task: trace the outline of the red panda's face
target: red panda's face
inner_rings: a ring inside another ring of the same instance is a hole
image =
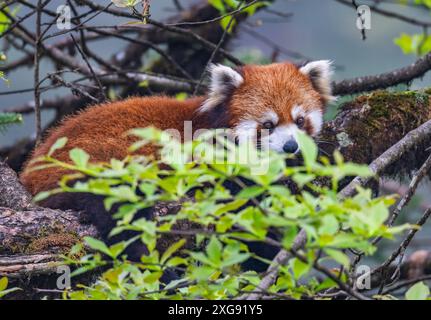
[[[316,136],[321,130],[325,105],[333,99],[331,92],[331,63],[327,61],[315,61],[307,64],[302,67],[298,67],[290,63],[281,63],[264,66],[246,66],[238,70],[219,65],[211,67],[211,84],[209,97],[199,110],[203,112],[210,112],[215,121],[224,122],[224,126],[232,128],[239,142],[243,140],[256,138],[262,148],[267,148],[280,152],[295,153],[299,151],[297,140],[297,135],[300,130],[312,136]]]

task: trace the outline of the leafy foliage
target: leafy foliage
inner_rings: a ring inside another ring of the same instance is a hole
[[[10,83],[10,82],[6,77],[5,73],[4,72],[0,70],[0,79],[2,80],[7,84],[5,85],[9,85]],[[0,65],[7,59],[6,55],[2,52],[0,52]],[[1,31],[0,33],[1,35]]]
[[[426,54],[431,51],[431,36],[423,34],[416,34],[410,35],[403,32],[399,37],[394,40],[395,44],[400,47],[404,54],[412,54],[422,56]]]
[[[8,278],[4,277],[3,277],[1,278],[0,279],[0,299],[8,294],[12,293],[13,292],[20,290],[19,288],[11,288],[7,289],[8,285]]]
[[[209,4],[211,5],[219,11],[221,15],[227,15],[220,20],[221,27],[226,30],[229,26],[228,32],[231,32],[236,24],[237,23],[235,17],[231,15],[228,15],[228,13],[234,10],[243,8],[241,11],[246,13],[249,17],[250,16],[254,15],[257,9],[264,7],[270,4],[268,1],[262,1],[256,2],[250,5],[243,5],[244,1],[240,0],[208,0]]]
[[[133,7],[142,2],[142,0],[113,0],[111,1],[115,6],[123,8],[124,7]]]
[[[10,24],[10,20],[9,19],[4,13],[0,11],[0,35],[4,33],[8,28]]]
[[[23,119],[22,120],[22,115],[17,113],[4,113],[0,112],[0,132],[6,128],[8,126],[12,124],[18,123],[22,123]]]
[[[402,50],[404,54],[411,54],[419,56],[423,56],[431,51],[431,35],[424,31],[423,33],[411,34],[403,33],[398,37],[394,39],[394,43]],[[412,4],[418,6],[422,6],[431,13],[431,0],[414,0]],[[410,2],[404,0],[398,2],[406,5]]]
[[[426,300],[429,298],[430,294],[430,289],[423,282],[419,282],[414,285],[406,292],[405,296],[407,300]]]
[[[419,5],[425,6],[426,7],[430,9],[431,9],[431,1],[429,0],[414,0],[414,4]]]
[[[2,11],[0,11],[0,35],[1,35],[8,30],[11,24],[11,19]],[[16,6],[11,9],[11,8],[6,6],[4,9],[4,11],[8,13],[10,16],[15,17],[16,17],[21,8],[20,6]],[[3,3],[2,6],[4,5]],[[0,60],[1,62],[1,58]]]
[[[244,154],[246,146],[224,141],[224,148],[216,148],[208,142],[208,136],[181,144],[156,129],[146,128],[131,131],[139,139],[130,149],[134,151],[149,143],[160,146],[161,159],[131,155],[122,160],[112,159],[109,164],[94,164],[84,150],[74,149],[70,151],[70,163],[55,160],[55,152],[67,143],[67,138],[60,139],[51,149],[48,155],[35,160],[38,167],[57,166],[75,172],[64,176],[57,189],[39,194],[35,200],[40,200],[58,192],[87,192],[105,196],[105,206],[108,210],[116,203],[120,206],[115,216],[118,225],[111,231],[112,236],[126,230],[138,231],[137,237],[108,246],[98,239],[85,238],[85,246],[96,253],[86,253],[83,244],[77,244],[66,258],[67,262],[77,267],[73,274],[78,275],[102,266],[110,266],[94,284],[72,291],[65,292],[64,298],[77,299],[188,299],[192,298],[227,299],[255,290],[264,275],[249,271],[242,271],[240,264],[251,257],[270,263],[249,250],[247,241],[267,242],[289,251],[299,230],[304,229],[308,235],[304,250],[279,269],[277,282],[268,289],[268,293],[282,294],[295,298],[314,296],[316,292],[337,285],[330,278],[322,282],[316,278],[313,266],[317,263],[341,264],[347,271],[351,262],[344,250],[348,248],[371,254],[377,249],[368,240],[377,237],[390,238],[410,226],[387,227],[383,224],[389,215],[388,207],[395,202],[391,195],[372,199],[371,190],[359,189],[354,197],[342,200],[337,197],[338,182],[345,177],[353,175],[370,176],[367,167],[345,162],[338,153],[335,157],[337,163],[333,165],[324,157],[317,161],[317,147],[307,135],[300,135],[304,165],[293,167],[286,166],[286,155],[274,153],[264,154],[251,148],[258,160],[270,164],[265,174],[255,174],[248,163],[227,161],[226,154]],[[160,201],[183,201],[180,211],[174,215],[157,216],[153,221],[133,218],[139,210],[153,206]],[[163,251],[159,250],[158,241],[164,237],[176,234],[176,224],[182,221],[189,221],[201,227],[188,230],[195,238],[182,237]],[[133,241],[140,241],[148,248],[149,254],[142,257],[140,264],[128,261],[124,251]],[[165,169],[167,156],[179,147],[188,161],[169,162],[170,169]],[[304,190],[295,195],[279,182],[287,178],[291,179]],[[175,269],[182,277],[165,284],[161,278],[166,269]],[[236,195],[224,186],[226,181],[232,181],[242,186],[242,190]],[[332,182],[328,186],[311,183],[323,177]],[[332,273],[343,281],[347,279],[340,269],[333,269]],[[267,236],[270,229],[281,235],[280,239],[272,239]],[[68,183],[82,176],[90,176],[89,181]],[[220,156],[223,161],[214,162],[209,154]],[[250,186],[242,185],[244,179],[254,183]],[[113,261],[105,260],[104,254]],[[219,139],[211,133],[212,138]]]

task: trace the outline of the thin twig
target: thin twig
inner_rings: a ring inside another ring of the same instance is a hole
[[[292,255],[287,250],[281,249],[278,253],[274,258],[271,263],[266,272],[266,275],[262,279],[256,289],[256,292],[239,298],[241,300],[257,300],[270,286],[274,284],[277,278],[280,267],[281,266],[285,265]],[[307,238],[305,231],[301,230],[296,237],[292,245],[292,250],[296,251],[301,249],[305,245]]]
[[[429,172],[431,168],[431,154],[418,171],[414,175],[411,181],[407,191],[400,201],[398,203],[396,207],[392,211],[390,220],[388,222],[388,226],[392,226],[394,222],[399,215],[402,209],[408,204],[415,193],[419,184],[423,179]]]
[[[217,45],[212,52],[210,57],[205,66],[200,78],[198,85],[195,87],[194,94],[195,96],[199,91],[202,83],[206,72],[213,61],[215,57],[225,40],[228,33],[229,32],[233,22],[234,22],[235,17],[233,13],[230,17],[229,21],[223,32],[222,36],[219,41]],[[238,11],[239,10],[243,3],[243,1],[240,1],[236,9],[237,13]]]
[[[394,223],[402,209],[409,203],[416,191],[419,184],[423,179],[429,171],[431,167],[431,154],[418,171],[414,175],[411,181],[407,191],[403,196],[391,213],[390,217],[386,224],[387,226],[391,227]],[[353,261],[351,267],[352,272],[363,256],[364,255],[363,251],[358,253],[354,253],[357,255]],[[377,245],[382,239],[382,237],[377,237],[370,243],[373,245]]]
[[[408,232],[408,234],[397,249],[392,252],[392,253],[386,261],[372,271],[371,274],[374,274],[383,270],[389,266],[400,254],[404,252],[416,234],[420,229],[419,227],[423,226],[428,219],[431,215],[431,208],[428,208],[423,214],[420,219],[416,222],[416,226],[419,226],[412,229]]]
[[[103,100],[104,101],[108,100],[107,99],[104,88],[98,76],[93,69],[85,54],[76,41],[76,40],[72,34],[70,36],[72,39],[76,47],[91,73],[95,81],[98,86],[100,91],[100,95],[102,96]]]

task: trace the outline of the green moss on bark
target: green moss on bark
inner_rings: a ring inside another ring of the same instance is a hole
[[[326,124],[322,134],[322,140],[330,141],[333,145],[328,144],[320,146],[331,154],[335,146],[339,148],[346,160],[355,162],[368,164],[401,139],[410,131],[416,128],[431,118],[430,98],[431,89],[419,91],[392,92],[388,91],[377,91],[367,95],[360,96],[342,106],[338,115],[334,120]],[[428,147],[424,145],[418,147],[402,159],[403,168],[399,163],[397,169],[402,173],[406,173],[416,168],[423,158],[424,150]],[[395,167],[387,172],[394,172]]]

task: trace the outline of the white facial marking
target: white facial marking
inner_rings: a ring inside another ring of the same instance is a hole
[[[295,120],[302,116],[303,118],[306,115],[304,110],[302,106],[296,105],[292,108],[291,115],[294,120]]]
[[[264,114],[261,119],[261,122],[262,124],[266,122],[266,121],[270,121],[275,125],[277,125],[279,118],[277,114],[273,111],[269,111],[265,113]]]
[[[238,72],[231,68],[223,65],[218,64],[216,65],[210,65],[209,72],[211,76],[209,92],[207,100],[203,104],[199,109],[199,112],[205,112],[210,110],[224,101],[227,97],[227,92],[232,88],[237,88],[243,83],[244,79]]]
[[[307,120],[308,118],[313,128],[313,132],[312,134],[313,136],[317,135],[321,131],[323,123],[323,115],[321,110],[313,110],[307,114]]]
[[[256,131],[258,126],[257,122],[253,120],[242,120],[234,129],[234,133],[235,135],[238,139],[238,143],[245,143],[248,141],[254,141],[250,139],[255,139],[256,135]]]
[[[277,152],[284,152],[283,148],[285,144],[289,141],[293,140],[297,141],[297,134],[299,130],[296,125],[291,124],[289,125],[284,125],[276,127],[273,132],[269,135],[262,136],[261,140],[261,144],[263,149],[268,148]]]
[[[310,79],[313,83],[316,89],[322,96],[325,102],[330,102],[336,100],[332,95],[331,78],[333,73],[332,66],[332,61],[328,60],[320,60],[311,62],[300,68],[300,71],[304,74],[310,77]]]
[[[323,124],[323,114],[321,110],[319,109],[313,109],[308,111],[303,108],[302,106],[297,105],[292,108],[291,114],[294,121],[298,119],[299,117],[303,117],[307,120],[310,121],[312,127],[312,131],[311,135],[315,136],[316,135],[320,132]]]
[[[297,138],[298,132],[303,130],[298,128],[296,124],[277,125],[279,118],[277,114],[273,111],[267,111],[260,117],[259,121],[251,120],[242,120],[234,129],[234,133],[240,144],[246,142],[252,142],[256,140],[258,126],[266,121],[272,121],[276,126],[273,131],[263,130],[261,133],[260,145],[263,150],[271,150],[282,153],[285,152],[284,147],[286,143],[293,140],[293,141],[297,142]],[[322,111],[318,109],[313,109],[309,111],[305,110],[301,105],[297,105],[292,108],[291,114],[294,121],[301,117],[303,117],[310,122],[312,129],[312,136],[317,135],[320,131],[322,127],[323,119]],[[299,153],[299,147],[298,149],[295,153]]]

